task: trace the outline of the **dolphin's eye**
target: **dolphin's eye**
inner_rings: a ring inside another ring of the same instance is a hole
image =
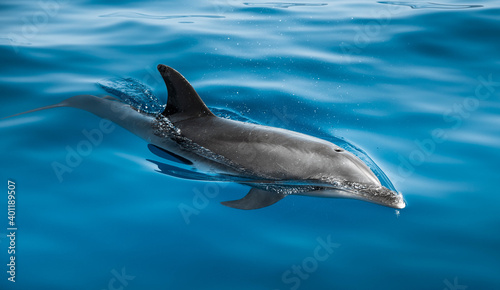
[[[344,150],[340,148],[335,148],[334,151],[339,152],[343,152]]]

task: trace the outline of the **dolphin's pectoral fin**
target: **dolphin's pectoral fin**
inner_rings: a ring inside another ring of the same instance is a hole
[[[279,201],[285,197],[285,195],[271,192],[258,189],[252,188],[246,196],[241,199],[223,202],[220,204],[230,207],[238,209],[248,210],[257,209],[263,208],[271,205]]]
[[[194,164],[190,161],[184,158],[183,157],[169,151],[163,149],[159,147],[152,144],[148,144],[148,149],[154,154],[162,158],[172,161],[185,164],[188,165],[192,165]]]

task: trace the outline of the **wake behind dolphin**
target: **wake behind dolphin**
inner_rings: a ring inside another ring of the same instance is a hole
[[[256,209],[270,206],[290,194],[310,196],[350,198],[362,200],[398,209],[404,208],[406,204],[401,194],[383,186],[377,177],[366,164],[353,154],[330,142],[311,136],[283,129],[218,117],[208,108],[194,89],[184,77],[174,69],[164,65],[157,65],[169,92],[165,108],[154,105],[156,109],[161,108],[161,112],[140,110],[141,104],[124,102],[109,96],[101,98],[90,95],[75,96],[54,105],[33,110],[25,113],[56,107],[72,107],[84,110],[112,121],[147,141],[152,152],[161,157],[183,165],[188,178],[195,179],[236,182],[250,186],[252,190],[242,199],[222,202],[223,205],[239,209]],[[179,167],[175,170],[168,164],[152,161],[157,164],[160,172],[175,176],[179,171]]]

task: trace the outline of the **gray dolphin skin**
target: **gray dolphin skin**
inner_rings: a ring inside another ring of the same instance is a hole
[[[235,182],[250,186],[252,190],[244,197],[237,200],[222,202],[225,206],[245,210],[262,208],[274,204],[288,195],[296,195],[358,199],[398,209],[403,209],[406,205],[402,195],[383,186],[371,170],[356,156],[334,144],[318,138],[284,129],[242,122],[218,117],[211,112],[191,85],[180,73],[170,67],[161,64],[157,66],[166,84],[168,95],[166,109],[160,114],[147,114],[109,96],[102,98],[90,95],[75,96],[54,105],[33,110],[25,113],[56,107],[73,107],[90,112],[102,118],[108,119],[142,138],[159,150],[175,157],[178,161],[191,166],[196,171],[219,174],[235,177]]]

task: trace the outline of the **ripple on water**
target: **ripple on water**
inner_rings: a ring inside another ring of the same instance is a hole
[[[482,5],[469,5],[449,4],[445,4],[430,2],[398,1],[379,1],[380,4],[398,5],[411,7],[413,9],[462,9],[479,8],[484,6]]]
[[[314,7],[317,6],[325,6],[329,4],[325,3],[296,3],[276,2],[266,2],[262,3],[256,2],[245,2],[244,5],[249,6],[265,7],[278,8],[286,8],[302,6]]]
[[[134,12],[114,12],[116,13],[112,13],[101,15],[99,16],[102,17],[115,17],[135,19],[145,19],[166,20],[170,19],[191,18],[215,18],[213,19],[221,18],[225,18],[225,16],[215,15],[154,15],[142,13]]]

